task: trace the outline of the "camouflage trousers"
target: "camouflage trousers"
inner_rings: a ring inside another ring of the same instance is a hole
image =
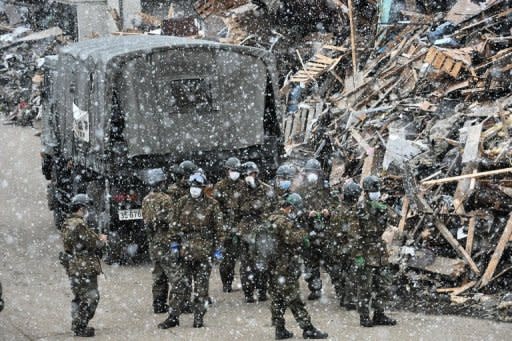
[[[389,298],[389,292],[392,282],[392,275],[389,267],[385,266],[378,267],[366,265],[358,267],[354,265],[355,269],[358,295],[358,311],[360,315],[369,315],[370,308],[373,308],[377,312],[383,312],[385,308],[385,304]]]
[[[265,263],[261,260],[259,258],[256,251],[255,245],[242,240],[241,245],[240,258],[241,264],[240,268],[242,287],[246,297],[252,297],[256,289],[260,295],[266,295],[270,278],[270,272]]]
[[[209,258],[199,259],[185,260],[169,254],[163,257],[161,263],[166,274],[169,279],[171,290],[170,289],[169,310],[170,315],[179,316],[181,315],[183,308],[190,299],[193,286],[193,295],[192,306],[194,314],[198,316],[202,316],[206,313],[208,301],[209,289],[209,282],[211,271],[211,264]]]
[[[225,285],[231,285],[234,279],[236,261],[240,256],[240,239],[236,234],[232,234],[231,236],[224,241],[224,257],[221,262],[219,266],[219,270],[222,282]]]
[[[152,263],[152,275],[153,283],[152,287],[153,301],[153,307],[156,308],[165,306],[168,302],[169,288],[169,280],[159,260],[154,260]]]
[[[324,265],[326,270],[330,277],[335,290],[336,297],[337,297],[342,305],[347,304],[355,304],[357,303],[355,283],[355,278],[354,267],[352,267],[352,257],[346,254],[340,254],[336,252],[332,252],[328,250]]]
[[[274,272],[272,276],[271,283],[272,288],[271,293],[272,301],[270,307],[273,324],[277,327],[283,327],[285,324],[285,320],[284,316],[288,307],[302,330],[312,326],[310,316],[300,296],[299,278],[295,276],[288,276],[285,274],[276,273]]]
[[[322,287],[322,281],[320,275],[321,266],[324,265],[325,254],[325,250],[319,245],[315,245],[312,243],[311,247],[307,249],[304,253],[304,278],[308,285],[308,289],[312,292],[321,291]]]
[[[85,328],[90,320],[94,317],[95,312],[100,299],[98,287],[97,275],[89,275],[85,276],[70,276],[71,289],[74,297],[71,306],[72,326],[72,330],[81,329]]]

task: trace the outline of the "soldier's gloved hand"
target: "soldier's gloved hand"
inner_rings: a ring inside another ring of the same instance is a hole
[[[224,258],[222,248],[221,250],[220,248],[215,250],[213,255],[215,260],[220,261]]]
[[[309,248],[310,246],[310,241],[308,237],[306,235],[303,239],[303,245],[305,248]]]
[[[175,242],[171,242],[170,246],[170,250],[172,254],[179,254],[180,248],[180,247],[179,243]]]
[[[364,267],[365,263],[365,260],[363,256],[357,256],[356,258],[355,256],[354,262],[357,268],[358,267]]]

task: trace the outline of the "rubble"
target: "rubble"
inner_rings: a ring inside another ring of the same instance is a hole
[[[298,36],[289,35],[286,25],[274,26],[277,21],[272,15],[284,5],[278,1],[252,1],[263,5],[264,11],[251,4],[235,9],[224,9],[203,14],[223,16],[229,29],[224,41],[275,49],[279,65],[282,95],[286,107],[283,127],[289,158],[319,157],[329,174],[331,185],[336,188],[349,178],[360,180],[367,174],[380,174],[384,179],[387,193],[386,201],[395,214],[396,237],[390,245],[395,265],[410,269],[403,272],[407,282],[422,286],[429,285],[440,294],[448,293],[451,304],[464,306],[475,303],[481,295],[498,294],[508,290],[512,281],[510,237],[510,217],[512,194],[510,129],[512,122],[512,86],[509,80],[512,72],[512,12],[509,1],[491,0],[479,4],[466,0],[459,0],[442,12],[406,7],[380,25],[363,9],[365,2],[339,1],[316,1],[328,4],[338,12],[342,26],[350,30],[319,30]],[[300,0],[286,2],[286,6],[299,13]],[[287,46],[271,45],[272,37],[279,37]]]

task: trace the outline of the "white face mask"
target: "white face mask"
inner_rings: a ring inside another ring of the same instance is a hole
[[[315,173],[310,173],[308,174],[307,175],[307,180],[309,183],[313,183],[317,182],[318,178],[318,175]]]
[[[376,201],[380,199],[381,193],[379,192],[369,192],[368,195],[370,199],[370,200],[375,201]]]
[[[190,193],[192,197],[193,198],[197,198],[201,195],[202,191],[203,190],[199,187],[191,187],[190,189]]]
[[[83,217],[84,221],[85,219],[86,221],[89,216],[89,211],[88,209],[84,209],[84,213]]]
[[[240,172],[233,171],[229,171],[229,178],[234,181],[238,180],[240,176]]]
[[[255,178],[252,176],[249,176],[245,177],[245,181],[247,185],[248,184],[251,188],[255,188],[256,186]]]
[[[293,211],[292,210],[289,214],[288,212],[288,218],[292,220],[295,220],[297,217],[297,213]]]

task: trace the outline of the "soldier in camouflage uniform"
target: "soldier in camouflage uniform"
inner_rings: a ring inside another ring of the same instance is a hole
[[[285,327],[284,313],[289,307],[302,330],[304,339],[326,339],[328,335],[318,330],[312,325],[310,316],[305,307],[305,305],[300,296],[299,280],[301,272],[300,257],[304,249],[309,247],[309,242],[307,229],[301,223],[297,218],[299,212],[303,209],[302,198],[298,194],[292,193],[282,202],[280,211],[270,216],[269,221],[271,224],[277,244],[277,250],[276,254],[275,265],[272,270],[271,278],[273,290],[271,291],[272,296],[271,311],[273,315],[273,323],[275,326],[275,339],[287,339],[293,337],[293,333],[289,332]]]
[[[355,290],[353,261],[351,255],[351,236],[355,231],[359,231],[358,226],[359,222],[357,214],[357,202],[362,192],[361,188],[357,183],[350,181],[343,185],[343,200],[333,212],[331,219],[331,223],[326,232],[326,245],[327,255],[325,265],[326,269],[330,276],[337,296],[340,301],[340,306],[344,306],[348,310],[352,310],[356,309],[356,295]]]
[[[2,296],[2,286],[0,282],[0,313],[3,310],[4,306],[4,302]]]
[[[232,292],[232,284],[234,277],[235,265],[240,252],[240,235],[237,229],[238,222],[236,218],[236,214],[237,206],[243,184],[240,178],[240,170],[241,164],[240,160],[235,157],[231,157],[225,161],[224,167],[227,173],[227,177],[221,180],[215,185],[214,192],[214,196],[220,206],[223,216],[225,226],[229,229],[224,244],[224,257],[221,262],[219,268],[221,278],[223,285],[223,292]]]
[[[384,304],[387,299],[392,277],[388,265],[388,254],[382,236],[386,228],[388,216],[386,204],[380,201],[380,179],[375,176],[369,176],[363,179],[364,201],[358,206],[359,230],[354,233],[352,254],[356,268],[356,276],[359,294],[358,301],[358,308],[361,326],[368,327],[375,325],[395,325],[397,321],[388,317],[384,314]],[[370,319],[370,300],[374,310],[374,319]],[[376,295],[372,300],[372,293]]]
[[[275,185],[276,198],[279,202],[285,200],[287,196],[291,193],[294,183],[294,179],[297,173],[296,168],[292,165],[284,164],[279,166],[276,172],[276,177],[274,185]]]
[[[212,255],[217,259],[222,258],[222,246],[224,241],[223,220],[220,208],[216,200],[205,195],[203,190],[206,185],[206,179],[202,173],[195,173],[190,178],[190,194],[181,198],[172,213],[170,221],[174,225],[172,229],[178,238],[174,239],[170,245],[173,273],[171,277],[175,279],[172,283],[169,316],[158,328],[166,329],[179,325],[179,318],[183,304],[189,297],[187,293],[190,286],[187,277],[192,276],[194,287],[194,296],[193,305],[194,317],[193,328],[203,327],[203,318],[206,312],[208,303],[208,291],[211,269]]]
[[[167,193],[170,197],[173,204],[172,210],[174,209],[179,200],[183,197],[188,195],[189,187],[188,180],[190,176],[196,172],[199,168],[190,160],[186,160],[181,162],[175,171],[177,179],[175,183],[168,187]],[[184,302],[184,306],[182,308],[182,313],[192,313],[192,304],[190,300],[192,295],[192,278],[190,275],[188,278],[190,285],[187,287],[189,299]]]
[[[258,179],[259,170],[257,166],[254,162],[246,162],[242,166],[245,184],[242,189],[238,204],[239,230],[241,234],[241,265],[240,269],[242,286],[247,303],[255,303],[254,290],[258,289],[258,300],[263,301],[267,301],[267,292],[269,276],[268,262],[266,258],[268,249],[265,244],[267,242],[266,219],[273,208],[273,191],[271,187]],[[268,245],[269,249],[273,246]]]
[[[142,214],[144,221],[149,247],[149,252],[153,267],[152,272],[153,283],[152,288],[154,313],[164,313],[168,312],[169,279],[165,273],[160,261],[162,256],[165,254],[168,248],[167,241],[167,235],[169,228],[167,218],[172,208],[171,197],[163,192],[166,179],[165,173],[160,169],[152,169],[144,173],[144,182],[151,187],[151,192],[142,200]]]
[[[310,293],[308,297],[309,300],[315,300],[321,297],[322,282],[320,276],[320,269],[325,260],[325,240],[326,242],[325,230],[329,223],[332,203],[329,190],[325,185],[321,175],[321,164],[315,159],[311,159],[306,162],[304,169],[306,177],[304,183],[298,191],[304,201],[305,211],[305,217],[311,241],[311,246],[306,252],[304,256],[305,270],[305,277]]]
[[[60,258],[70,279],[71,287],[74,297],[72,301],[72,326],[75,336],[90,337],[94,336],[95,332],[94,328],[86,326],[93,317],[100,298],[98,287],[97,276],[102,272],[100,263],[101,251],[104,247],[107,240],[107,236],[102,234],[98,235],[91,229],[87,225],[85,221],[87,214],[87,207],[90,206],[90,200],[86,194],[77,194],[72,198],[71,205],[71,214],[69,218],[65,220],[63,224],[62,233],[64,248],[64,253],[61,253]]]

